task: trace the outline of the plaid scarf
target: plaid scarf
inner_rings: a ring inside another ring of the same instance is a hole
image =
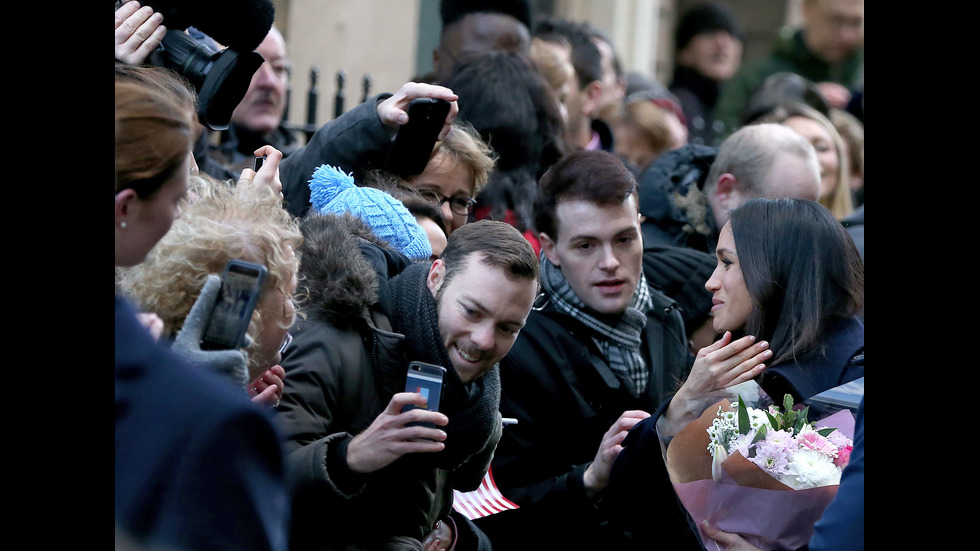
[[[611,369],[625,379],[632,381],[636,397],[645,390],[649,377],[649,371],[640,352],[641,334],[647,322],[646,314],[653,305],[646,279],[642,272],[637,288],[626,310],[620,314],[601,314],[585,305],[573,291],[560,269],[552,264],[544,255],[540,254],[541,284],[559,311],[566,313],[584,324],[595,332],[594,340],[606,358]]]

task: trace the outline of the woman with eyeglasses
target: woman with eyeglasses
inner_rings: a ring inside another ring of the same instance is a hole
[[[472,126],[456,119],[445,139],[436,143],[429,161],[422,173],[407,179],[407,183],[425,200],[438,207],[449,224],[449,233],[465,224],[473,214],[477,196],[485,185],[494,167],[494,153]]]
[[[228,260],[239,259],[263,265],[268,271],[247,332],[249,342],[244,350],[248,355],[246,391],[254,402],[276,406],[281,398],[285,374],[279,363],[291,337],[288,332],[297,312],[293,297],[296,291],[299,262],[296,251],[303,240],[297,222],[283,207],[280,197],[268,186],[243,184],[233,187],[203,175],[190,176],[188,197],[181,205],[181,215],[142,263],[120,271],[119,286],[142,310],[154,312],[163,320],[163,337],[172,338],[179,332],[210,274],[220,274]]]

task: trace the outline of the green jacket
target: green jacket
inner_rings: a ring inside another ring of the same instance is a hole
[[[723,85],[715,110],[715,118],[724,122],[726,129],[733,131],[740,127],[744,107],[753,94],[768,76],[780,72],[794,72],[815,83],[824,82],[835,82],[853,90],[863,82],[864,69],[863,50],[858,50],[845,62],[833,66],[817,57],[807,49],[803,39],[803,30],[781,32],[769,55],[744,64],[738,73]]]

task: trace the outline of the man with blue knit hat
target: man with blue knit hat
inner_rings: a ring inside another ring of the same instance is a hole
[[[418,234],[393,197],[373,188],[358,188],[341,171],[321,165],[310,182],[312,208],[300,223],[304,237],[299,274],[304,316],[291,330],[294,338],[281,363],[288,375],[277,417],[286,438],[286,470],[293,492],[290,544],[292,550],[412,550],[490,551],[489,540],[469,519],[453,511],[454,491],[475,491],[484,479],[501,433],[499,361],[509,351],[526,320],[538,288],[538,262],[529,242],[508,223],[488,220],[466,224],[452,233],[440,257],[432,261],[411,261],[429,254],[425,232]],[[438,365],[446,369],[439,411],[430,411],[421,393],[405,392],[407,368],[412,360]]]

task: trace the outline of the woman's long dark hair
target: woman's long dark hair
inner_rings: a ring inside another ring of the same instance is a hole
[[[731,212],[731,227],[742,274],[754,307],[746,323],[745,331],[761,340],[767,340],[774,355],[770,365],[793,360],[797,361],[815,353],[822,353],[821,343],[829,326],[837,320],[854,316],[862,311],[864,299],[864,265],[854,242],[839,221],[824,207],[816,202],[792,198],[759,198],[747,201]]]

